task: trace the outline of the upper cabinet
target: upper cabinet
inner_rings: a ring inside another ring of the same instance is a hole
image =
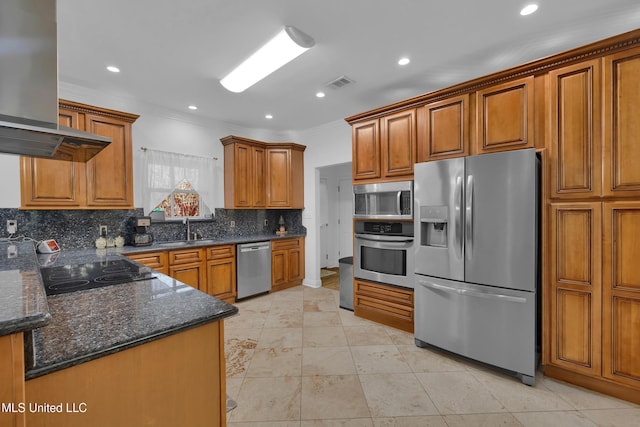
[[[640,109],[640,48],[635,48],[609,55],[604,57],[604,96],[603,113],[604,117],[603,184],[603,196],[640,197],[640,121],[637,116]]]
[[[417,162],[422,162],[447,158],[466,156],[469,152],[469,95],[465,94],[430,103],[418,108],[417,121],[418,127],[417,144]]]
[[[21,209],[133,209],[133,178],[131,125],[139,117],[132,114],[90,106],[73,102],[60,100],[59,107],[59,124],[111,138],[111,144],[86,163],[80,163],[69,160],[54,160],[30,157],[21,157],[20,169],[21,201]]]
[[[478,91],[476,97],[476,150],[477,154],[491,152],[534,147],[534,128],[535,124],[534,107],[534,77],[530,76],[501,84],[493,85]]]
[[[413,165],[416,161],[416,109],[409,109],[390,114],[378,119],[370,120],[354,124],[352,128],[353,180],[359,182],[366,180],[379,180],[384,181],[402,179],[413,179]]]
[[[224,149],[224,201],[226,209],[278,209],[304,209],[304,182],[303,153],[306,147],[302,145],[291,143],[266,143],[236,136],[228,136],[221,139]]]
[[[600,60],[596,59],[552,70],[549,74],[549,133],[548,138],[551,148],[549,155],[551,171],[551,197],[574,198],[601,196],[601,134],[600,130],[601,116],[600,100],[601,96],[601,81]]]

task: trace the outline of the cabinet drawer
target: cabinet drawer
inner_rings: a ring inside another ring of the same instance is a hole
[[[161,271],[165,270],[167,265],[167,252],[151,252],[147,253],[127,255],[128,258],[133,260],[148,267],[156,270]]]
[[[384,285],[377,284],[359,281],[355,281],[355,291],[357,295],[370,298],[374,298],[380,300],[413,308],[414,303],[412,290],[406,290]]]
[[[277,240],[272,241],[272,251],[275,250],[292,249],[299,248],[301,244],[301,239],[297,238],[291,238],[293,239]]]
[[[199,248],[193,248],[195,249],[173,250],[169,251],[169,264],[172,265],[189,263],[196,262],[201,262],[203,259],[203,250]]]
[[[205,248],[207,261],[209,260],[235,257],[236,252],[235,249],[235,245],[223,245],[210,247]]]

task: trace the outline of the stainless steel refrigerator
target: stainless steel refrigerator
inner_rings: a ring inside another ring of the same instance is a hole
[[[528,149],[415,164],[414,172],[415,220],[415,341],[418,346],[434,346],[516,373],[526,385],[535,383],[539,269],[539,160],[534,149]]]

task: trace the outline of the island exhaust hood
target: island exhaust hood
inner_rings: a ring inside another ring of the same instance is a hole
[[[58,80],[56,0],[1,0],[0,5],[0,153],[4,153],[85,162],[111,143],[111,139],[58,125]]]

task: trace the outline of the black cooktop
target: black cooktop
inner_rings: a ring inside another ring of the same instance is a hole
[[[45,288],[46,296],[55,295],[125,283],[135,281],[147,280],[155,277],[150,269],[136,264],[126,259],[115,259],[106,261],[51,267],[44,267],[40,269]]]

